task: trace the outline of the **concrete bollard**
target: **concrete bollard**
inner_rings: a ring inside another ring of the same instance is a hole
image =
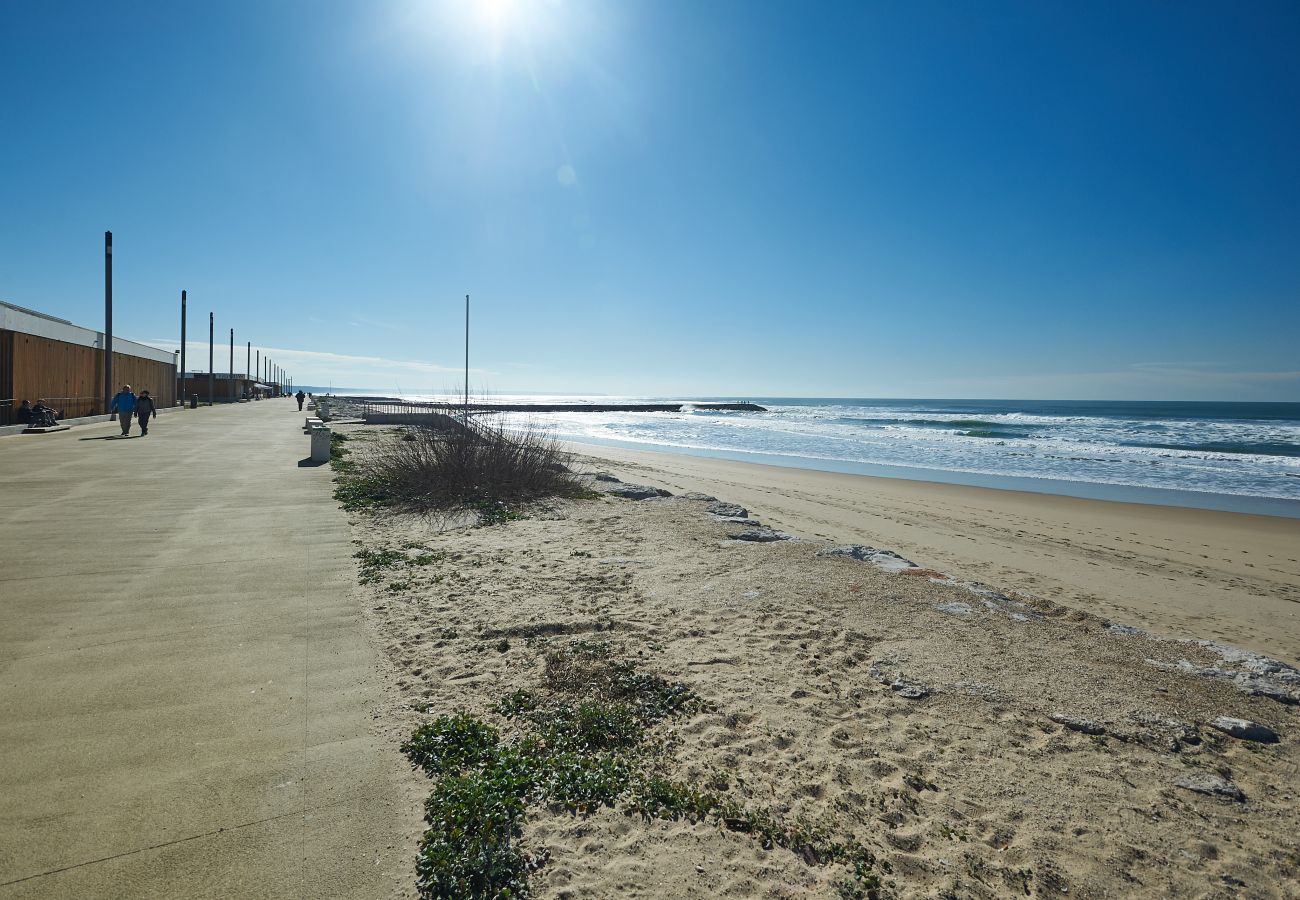
[[[330,460],[331,440],[331,433],[329,428],[320,425],[310,427],[311,451],[311,460],[316,463],[326,463]]]

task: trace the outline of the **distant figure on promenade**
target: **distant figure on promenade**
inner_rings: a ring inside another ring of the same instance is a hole
[[[111,405],[111,411],[117,414],[121,428],[121,436],[128,436],[130,431],[131,423],[135,408],[137,399],[128,383],[122,389],[113,399]]]
[[[37,427],[54,427],[57,423],[57,417],[54,409],[45,404],[44,399],[38,399],[36,405],[30,409],[30,425]]]
[[[142,390],[136,400],[135,410],[140,426],[142,436],[146,436],[148,432],[148,425],[151,417],[156,417],[156,410],[154,402],[148,390]]]
[[[16,413],[16,422],[22,424],[30,424],[32,419],[32,411],[29,400],[24,399]]]
[[[300,412],[303,408],[304,402],[306,398],[306,394],[301,389],[294,395],[298,404],[298,409]]]

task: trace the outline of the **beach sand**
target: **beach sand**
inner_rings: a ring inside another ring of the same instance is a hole
[[[766,522],[806,538],[858,542],[889,548],[923,565],[1078,608],[1170,636],[1220,639],[1293,662],[1300,661],[1300,519],[1083,499],[1053,495],[804,470],[666,453],[574,444],[570,449],[608,462],[592,462],[631,480],[645,479],[676,492],[695,490],[726,494],[728,499],[761,509]]]
[[[710,514],[708,500],[683,496],[558,502],[492,528],[446,528],[417,517],[385,513],[352,515],[357,551],[393,551],[389,568],[369,572],[360,590],[368,625],[386,661],[387,699],[377,722],[394,750],[413,728],[437,716],[466,710],[512,730],[492,709],[505,694],[537,687],[547,652],[576,639],[607,642],[614,654],[694,689],[709,707],[659,729],[671,776],[790,822],[811,822],[870,848],[884,897],[1296,897],[1300,866],[1300,675],[1283,663],[1220,646],[1171,639],[1219,637],[1279,653],[1295,647],[1294,523],[758,467],[684,457],[585,448],[584,467],[680,494],[693,490],[746,506],[749,516],[803,539],[756,543],[731,539],[748,527]],[[530,808],[520,847],[549,858],[531,877],[534,896],[550,898],[657,897],[840,897],[845,866],[812,859],[706,822],[644,820],[617,807],[586,816]],[[895,550],[920,565],[893,572],[851,557],[818,555],[828,547],[854,543]],[[1209,724],[1222,715],[1256,722],[1281,736],[1274,744],[1238,739]],[[353,429],[358,457],[383,434]],[[1159,635],[1113,627],[1113,620],[1148,627]]]

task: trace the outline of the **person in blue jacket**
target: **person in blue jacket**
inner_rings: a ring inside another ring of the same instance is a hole
[[[123,386],[122,390],[114,396],[111,406],[111,411],[116,412],[118,417],[122,436],[128,436],[136,405],[136,396],[132,391],[131,386],[128,384]]]

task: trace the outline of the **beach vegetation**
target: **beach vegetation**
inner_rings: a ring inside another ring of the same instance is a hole
[[[337,472],[343,472],[350,471],[355,468],[354,463],[347,459],[350,452],[345,444],[349,439],[348,435],[333,430],[330,434],[330,465]]]
[[[353,555],[358,561],[360,582],[364,584],[382,581],[386,570],[394,567],[404,561],[406,555],[399,551],[388,548],[375,549],[363,548]]]
[[[364,468],[365,475],[393,505],[417,513],[443,515],[470,511],[481,525],[498,525],[521,517],[527,505],[554,498],[582,498],[592,494],[584,479],[569,468],[571,458],[547,432],[529,427],[510,431],[494,420],[471,419],[467,422],[445,422],[437,426],[412,426],[407,433],[412,439],[388,443],[377,449]]]
[[[334,497],[345,510],[353,511],[391,506],[392,500],[383,481],[367,474],[357,472],[352,468],[341,470],[336,466],[336,474]]]
[[[722,792],[672,779],[664,773],[663,744],[652,737],[658,724],[709,708],[689,687],[637,669],[635,663],[619,658],[610,643],[576,640],[562,647],[545,649],[543,676],[535,690],[518,690],[502,698],[492,710],[509,724],[509,738],[486,720],[464,712],[441,716],[419,727],[401,747],[413,765],[435,780],[425,807],[426,829],[417,860],[417,887],[424,898],[527,898],[528,874],[548,858],[544,849],[529,855],[518,846],[530,807],[576,815],[588,815],[606,806],[649,821],[686,819],[753,835],[765,848],[786,847],[811,864],[843,863],[850,874],[836,886],[841,898],[875,898],[881,885],[874,856],[857,842],[834,840],[828,828],[801,821],[787,822],[766,808],[747,806]]]

